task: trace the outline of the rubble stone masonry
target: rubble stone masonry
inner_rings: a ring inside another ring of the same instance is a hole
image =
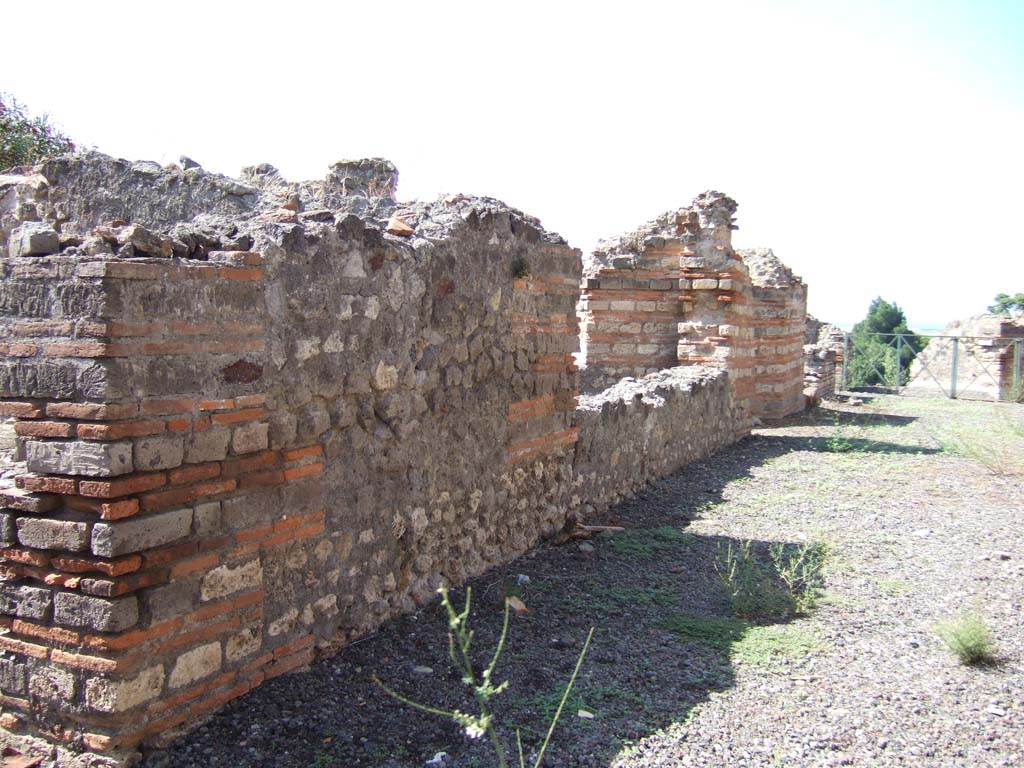
[[[3,745],[67,768],[124,765],[140,742],[157,740],[270,679],[298,668],[432,598],[441,582],[456,583],[517,556],[576,516],[585,503],[605,504],[743,435],[758,402],[779,415],[789,407],[789,305],[801,297],[793,285],[774,311],[756,317],[753,284],[727,240],[734,204],[723,196],[707,195],[680,219],[690,238],[656,238],[628,265],[611,265],[588,283],[591,354],[616,378],[627,372],[653,375],[577,404],[581,256],[539,222],[493,199],[455,195],[429,203],[397,204],[395,168],[383,159],[337,163],[323,182],[290,183],[267,164],[246,169],[241,180],[88,154],[53,160],[0,181],[0,414],[14,423],[14,455],[0,488],[0,719]],[[771,377],[771,390],[758,390],[759,374]],[[698,266],[688,249],[710,257]],[[673,368],[700,361],[714,367]]]

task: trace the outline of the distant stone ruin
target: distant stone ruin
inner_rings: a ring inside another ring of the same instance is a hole
[[[910,380],[904,389],[910,393],[944,393],[966,398],[1012,401],[1021,399],[1024,374],[1021,358],[1024,354],[1024,318],[1005,315],[984,314],[952,322],[917,355],[911,366]]]
[[[601,381],[580,398],[578,305],[583,275],[581,254],[533,218],[490,198],[451,195],[430,203],[397,203],[395,167],[383,159],[337,163],[322,182],[290,183],[268,164],[247,168],[239,181],[206,172],[85,154],[60,158],[0,179],[0,414],[7,419],[9,461],[0,484],[0,722],[3,746],[65,768],[98,768],[130,764],[140,743],[162,740],[264,682],[298,668],[431,599],[440,583],[456,584],[519,555],[591,507],[600,508],[744,435],[755,418],[786,415],[802,408],[805,287],[768,252],[731,249],[733,200],[714,192],[601,249],[587,270],[583,317],[589,343],[587,376]]]

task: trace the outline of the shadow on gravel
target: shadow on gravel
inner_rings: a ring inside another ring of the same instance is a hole
[[[510,680],[509,689],[494,700],[496,722],[511,762],[515,763],[515,728],[519,727],[528,753],[540,743],[590,627],[596,628],[591,648],[545,758],[545,765],[561,768],[607,766],[623,748],[659,729],[684,721],[694,706],[733,685],[736,659],[753,664],[771,651],[747,642],[759,628],[736,619],[714,565],[729,547],[740,547],[739,540],[693,535],[686,525],[722,499],[725,486],[771,459],[794,450],[815,450],[815,440],[766,435],[746,439],[651,485],[635,497],[609,508],[596,522],[619,523],[628,530],[558,547],[547,543],[505,567],[472,581],[474,644],[482,668],[489,660],[500,631],[504,596],[514,593],[530,611],[512,619],[505,651],[496,670],[496,681]],[[489,742],[468,740],[452,722],[411,709],[389,697],[371,683],[371,674],[409,698],[437,708],[475,711],[448,659],[447,618],[437,604],[388,624],[379,633],[315,664],[311,671],[275,679],[224,709],[203,726],[164,751],[149,754],[144,764],[151,768],[201,766],[304,768],[375,766],[390,768],[421,766],[438,752],[448,752],[450,768],[491,768],[497,764]],[[902,452],[907,446],[874,443],[870,450]],[[765,555],[769,542],[752,542],[752,551]],[[452,599],[460,606],[465,592],[457,590]]]

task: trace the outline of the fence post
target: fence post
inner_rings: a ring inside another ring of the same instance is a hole
[[[896,377],[895,386],[898,395],[902,382],[901,359],[903,337],[901,333],[898,333],[896,337]]]
[[[1024,391],[1022,391],[1022,352],[1024,352],[1024,340],[1016,339],[1014,342],[1014,359],[1013,382],[1013,399],[1017,401],[1021,400],[1024,395]]]
[[[953,336],[952,352],[951,371],[950,399],[956,399],[957,391],[957,384],[958,362],[959,351],[958,338]]]
[[[850,341],[850,336],[848,333],[844,333],[844,347],[842,373],[841,387],[844,392],[848,389],[848,371],[849,363]]]

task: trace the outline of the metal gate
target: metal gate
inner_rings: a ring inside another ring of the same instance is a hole
[[[1024,357],[1024,338],[981,336],[949,336],[902,333],[864,334],[856,338],[851,334],[845,334],[841,383],[844,390],[865,387],[877,387],[903,393],[943,395],[950,398],[1003,400],[1020,402],[1024,399],[1024,384],[1022,380],[1022,361]]]

